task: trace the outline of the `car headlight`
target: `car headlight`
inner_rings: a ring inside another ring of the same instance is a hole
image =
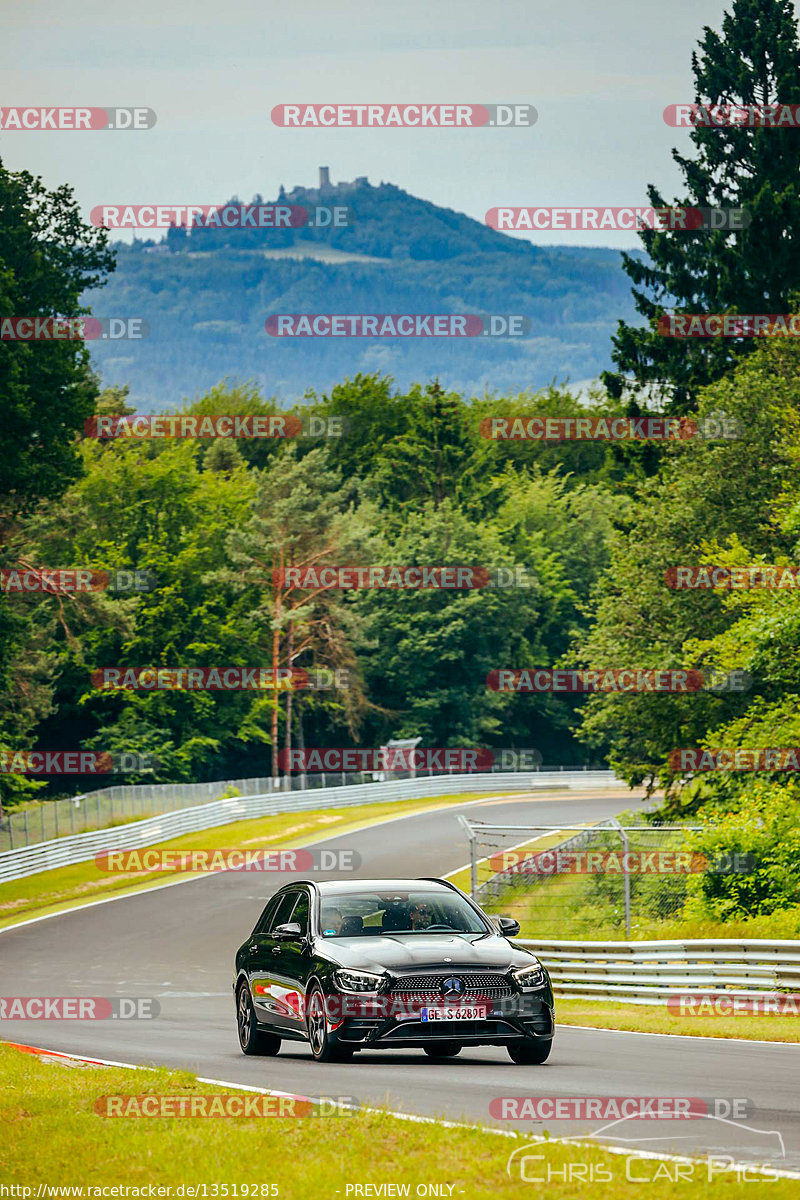
[[[369,972],[349,969],[339,969],[334,972],[334,980],[338,988],[345,991],[356,992],[376,992],[386,976]]]
[[[523,988],[538,987],[544,983],[544,972],[542,966],[538,963],[518,969],[512,972],[512,976],[518,985]]]

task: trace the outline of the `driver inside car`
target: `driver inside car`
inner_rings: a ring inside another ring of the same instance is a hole
[[[324,936],[339,936],[341,932],[343,921],[342,915],[338,908],[328,908],[321,911],[320,918]]]
[[[430,906],[424,903],[412,904],[410,908],[410,917],[411,929],[416,930],[427,929],[433,922],[433,915],[431,911]]]

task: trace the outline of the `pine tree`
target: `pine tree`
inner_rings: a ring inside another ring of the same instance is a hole
[[[618,371],[605,373],[603,380],[612,397],[632,400],[632,409],[654,405],[679,414],[692,408],[698,388],[719,378],[754,348],[754,338],[671,338],[657,332],[657,317],[669,311],[693,313],[784,313],[793,311],[793,298],[800,289],[800,129],[791,127],[695,126],[690,135],[696,149],[694,158],[671,152],[686,182],[686,196],[675,205],[745,209],[752,219],[744,232],[643,230],[639,235],[650,260],[624,254],[624,267],[632,282],[637,311],[648,320],[648,327],[634,327],[620,321],[611,354]],[[800,47],[792,0],[734,0],[731,11],[724,15],[721,35],[707,27],[692,60],[696,104],[785,105],[800,103]],[[653,207],[668,207],[652,184],[647,191]]]

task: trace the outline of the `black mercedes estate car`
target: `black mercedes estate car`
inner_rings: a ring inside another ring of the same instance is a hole
[[[246,1055],[275,1055],[283,1039],[308,1042],[317,1061],[346,1060],[362,1049],[420,1048],[433,1058],[453,1057],[466,1045],[506,1046],[513,1063],[543,1063],[548,1058],[554,1033],[553,994],[548,973],[534,955],[506,940],[519,932],[519,923],[508,917],[490,918],[456,886],[438,878],[295,882],[283,887],[269,900],[248,940],[236,951],[234,987],[239,1042]]]

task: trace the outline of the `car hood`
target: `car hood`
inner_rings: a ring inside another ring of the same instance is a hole
[[[505,938],[495,935],[477,936],[439,933],[441,934],[381,934],[338,939],[319,939],[316,944],[321,953],[343,966],[378,971],[402,972],[419,968],[439,968],[443,970],[484,969],[506,970],[512,967],[529,965],[536,960],[532,954],[520,948],[512,946]]]

